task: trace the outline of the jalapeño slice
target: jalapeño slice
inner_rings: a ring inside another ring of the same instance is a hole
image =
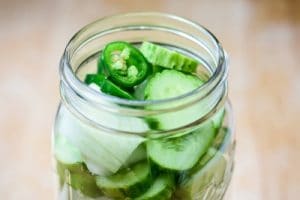
[[[88,74],[85,79],[85,83],[88,84],[88,85],[93,83],[99,86],[100,87],[102,92],[108,94],[122,98],[130,99],[134,99],[132,95],[123,90],[105,77],[104,75],[100,74]]]
[[[97,73],[100,74],[104,74],[105,75],[106,74],[103,62],[101,58],[101,56],[102,52],[98,58],[97,63]]]
[[[149,67],[147,61],[141,52],[135,47],[129,43],[125,42],[117,41],[119,42],[114,42],[107,44],[102,53],[101,58],[102,62],[112,81],[118,85],[122,87],[132,87],[140,83],[145,79],[149,72]]]

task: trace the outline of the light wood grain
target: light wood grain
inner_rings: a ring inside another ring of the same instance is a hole
[[[216,1],[176,1],[172,0],[160,1],[156,0],[148,1],[131,0],[87,1],[56,0],[52,1],[2,1],[0,3],[0,95],[0,154],[1,158],[0,171],[0,199],[10,200],[19,199],[54,199],[54,191],[53,170],[51,165],[50,138],[54,115],[59,101],[58,82],[58,63],[66,43],[74,33],[84,25],[102,16],[122,12],[152,10],[172,13],[190,18],[202,24],[215,33],[230,56],[230,94],[236,117],[236,136],[237,140],[236,165],[230,199],[239,200],[282,200],[298,200],[300,195],[300,131],[299,126],[300,116],[300,1],[271,0],[267,1],[236,1],[232,0]]]

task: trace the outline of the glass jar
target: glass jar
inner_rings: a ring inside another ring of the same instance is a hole
[[[226,55],[219,42],[208,30],[196,23],[173,15],[158,13],[130,13],[103,18],[86,26],[73,36],[66,48],[60,63],[60,82],[61,101],[56,117],[53,136],[53,149],[57,173],[59,182],[58,199],[151,199],[175,199],[179,200],[196,199],[222,199],[230,182],[233,166],[234,140],[232,122],[232,112],[227,96],[227,60]],[[103,94],[82,83],[86,73],[96,73],[97,58],[106,43],[117,41],[127,41],[138,46],[143,41],[151,41],[183,53],[198,60],[199,64],[197,74],[206,81],[202,86],[184,95],[169,99],[148,101],[126,100]]]

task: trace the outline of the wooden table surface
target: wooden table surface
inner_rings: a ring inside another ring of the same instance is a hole
[[[0,200],[38,199],[49,200],[54,199],[54,186],[53,170],[51,165],[50,142],[51,130],[56,109],[59,101],[58,78],[58,63],[66,43],[74,33],[84,25],[103,16],[121,12],[136,11],[158,11],[167,12],[190,18],[204,25],[217,36],[230,56],[230,94],[236,117],[236,134],[237,142],[235,171],[230,199],[239,200],[296,200],[300,198],[300,130],[298,125],[300,118],[300,1],[268,0],[241,1],[236,0],[178,1],[173,0],[159,1],[120,0],[100,1],[83,0],[23,1],[8,1],[0,0],[0,95]]]

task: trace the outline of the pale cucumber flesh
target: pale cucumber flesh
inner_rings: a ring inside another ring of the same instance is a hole
[[[145,89],[145,99],[150,100],[156,100],[172,98],[181,95],[183,95],[194,90],[202,85],[204,82],[197,77],[192,75],[188,75],[178,71],[172,70],[163,70],[163,71],[154,75],[148,82]],[[175,125],[179,127],[191,123],[194,119],[196,120],[199,116],[198,108],[192,108],[190,109],[184,109],[172,112],[162,113],[156,116],[149,117],[147,120],[149,127],[153,129],[164,130],[168,130],[174,128]],[[162,107],[156,106],[149,106],[148,109],[159,109]],[[183,117],[187,115],[189,117]]]
[[[154,100],[165,99],[174,97],[182,95],[191,91],[197,88],[204,83],[198,77],[191,75],[184,74],[184,73],[173,70],[163,70],[162,72],[158,73],[155,74],[148,82],[145,89],[145,99],[150,100]]]
[[[143,161],[134,165],[130,168],[125,168],[110,176],[105,177],[103,176],[97,176],[96,181],[98,186],[103,192],[106,195],[113,198],[124,198],[128,196],[133,197],[137,196],[147,189],[147,188],[151,182],[151,171],[150,166],[147,161]]]
[[[156,139],[151,139],[146,142],[148,155],[152,161],[163,168],[174,170],[186,170],[192,168],[207,150],[212,142],[214,137],[214,130],[213,125],[210,121],[196,130],[192,132],[182,136],[178,137],[162,138]]]

